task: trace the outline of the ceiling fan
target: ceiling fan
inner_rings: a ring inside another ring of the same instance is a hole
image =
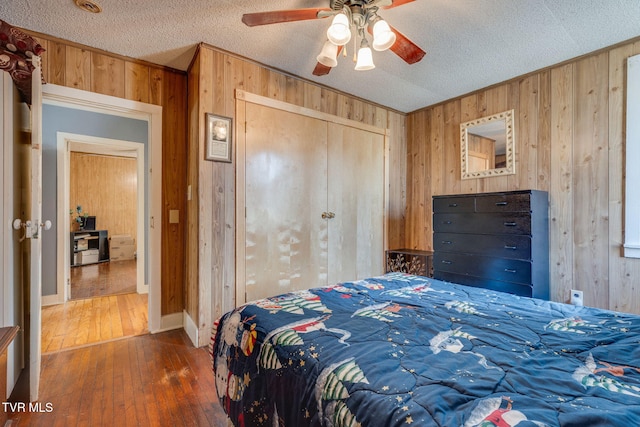
[[[250,13],[243,15],[242,22],[251,27],[255,26],[287,22],[328,18],[333,17],[331,25],[327,31],[327,40],[317,58],[318,62],[313,72],[317,77],[328,74],[333,66],[337,66],[337,56],[351,39],[352,33],[355,34],[356,46],[360,40],[355,70],[366,70],[374,68],[371,50],[365,32],[373,36],[373,49],[380,51],[389,49],[410,65],[424,58],[425,52],[405,36],[394,28],[389,26],[378,14],[379,9],[388,9],[406,4],[416,0],[329,0],[329,8],[315,8],[297,9]]]

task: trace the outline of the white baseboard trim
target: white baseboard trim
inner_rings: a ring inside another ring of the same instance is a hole
[[[183,327],[183,317],[182,313],[171,313],[173,314],[166,315],[161,317],[161,322],[160,329],[152,332],[154,333],[164,332],[166,331],[178,329]]]
[[[42,296],[41,304],[44,308],[44,306],[48,306],[62,304],[64,303],[64,298],[57,294],[53,294],[55,295],[48,295]]]
[[[195,347],[199,347],[198,342],[198,338],[199,332],[197,326],[190,316],[185,310],[183,313],[184,321],[183,319],[184,328],[192,343]]]
[[[632,244],[624,244],[623,249],[624,257],[631,258],[640,258],[640,245]]]

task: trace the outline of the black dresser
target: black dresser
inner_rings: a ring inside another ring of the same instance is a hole
[[[434,278],[447,281],[506,292],[523,296],[549,299],[549,255],[548,192],[533,190],[444,196],[433,196],[433,257]]]

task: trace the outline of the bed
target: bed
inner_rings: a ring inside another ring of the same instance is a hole
[[[246,304],[224,315],[214,324],[211,350],[218,397],[234,426],[578,426],[640,426],[640,316],[535,299],[399,273],[390,273],[384,276],[280,295]]]

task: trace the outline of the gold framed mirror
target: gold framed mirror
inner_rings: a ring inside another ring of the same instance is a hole
[[[486,177],[509,175],[515,174],[515,137],[513,117],[514,109],[499,113],[460,124],[461,138],[461,179],[472,179]]]

